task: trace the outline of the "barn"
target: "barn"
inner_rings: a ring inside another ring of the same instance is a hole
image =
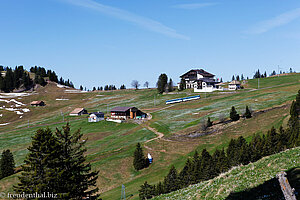
[[[73,116],[79,116],[83,114],[88,114],[87,110],[84,108],[76,108],[68,115]]]
[[[104,113],[102,112],[93,112],[91,113],[90,113],[88,118],[88,122],[98,122],[102,120],[104,120]]]
[[[114,119],[119,119],[123,120],[130,119],[142,119],[147,117],[147,114],[139,110],[138,108],[134,107],[116,107],[111,110],[111,118]]]
[[[45,106],[45,103],[42,101],[33,101],[29,104],[32,106]]]

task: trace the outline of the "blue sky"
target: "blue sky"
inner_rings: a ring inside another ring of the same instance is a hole
[[[300,72],[300,0],[294,0],[198,0],[132,0],[128,1],[120,0],[31,0],[22,1],[18,0],[2,0],[0,4],[1,11],[0,16],[0,65],[13,67],[17,65],[23,65],[27,68],[36,65],[55,70],[60,75],[73,81],[77,88],[81,84],[89,88],[113,84],[119,87],[122,83],[129,87],[132,80],[138,80],[142,85],[147,80],[153,88],[160,73],[165,73],[177,83],[180,75],[192,68],[202,68],[226,80],[230,80],[232,75],[241,74],[251,77],[258,68],[269,73],[279,66],[282,71],[287,71],[291,67]]]

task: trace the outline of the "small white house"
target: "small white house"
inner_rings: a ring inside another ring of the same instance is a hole
[[[98,122],[102,120],[104,120],[104,113],[100,112],[92,112],[94,113],[90,113],[88,118],[88,122]]]
[[[235,81],[231,81],[228,86],[228,90],[237,90],[241,88],[241,83],[239,81],[233,80]]]

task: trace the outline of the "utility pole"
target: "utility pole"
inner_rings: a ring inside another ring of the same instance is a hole
[[[126,200],[125,189],[125,187],[122,183],[121,196],[121,200]]]
[[[277,177],[281,187],[282,192],[283,192],[285,199],[286,200],[296,200],[296,197],[294,192],[294,188],[292,189],[286,177],[284,176],[288,175],[283,171],[279,173],[275,176]]]
[[[259,88],[259,79],[261,78],[258,78],[258,90]]]
[[[29,119],[28,121],[28,129],[29,127]]]
[[[154,95],[154,106],[156,106],[155,93]]]

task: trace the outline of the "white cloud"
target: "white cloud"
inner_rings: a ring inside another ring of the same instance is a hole
[[[92,9],[109,16],[122,20],[130,22],[146,29],[155,32],[165,35],[169,37],[186,40],[189,40],[190,38],[184,35],[177,33],[176,30],[166,26],[159,22],[145,17],[140,16],[130,12],[118,8],[105,5],[104,5],[92,0],[63,0],[61,1],[67,2],[74,5],[87,8]]]
[[[191,9],[189,10],[196,9],[205,7],[217,5],[217,3],[196,3],[192,4],[178,4],[171,7],[182,9]]]
[[[300,8],[296,8],[298,9],[291,10],[287,12],[281,14],[271,19],[263,21],[257,24],[248,30],[247,29],[246,33],[251,34],[259,34],[264,33],[274,28],[282,26],[291,22],[295,20],[300,17]]]

